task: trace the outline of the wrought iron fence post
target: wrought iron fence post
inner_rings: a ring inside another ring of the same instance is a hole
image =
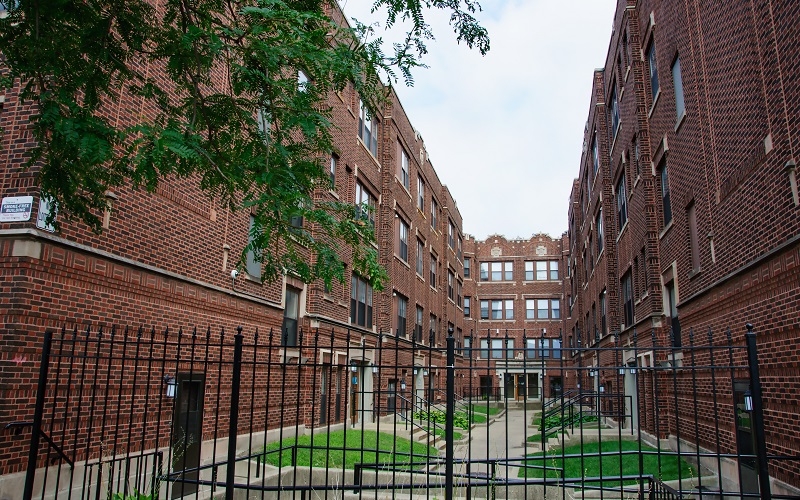
[[[235,471],[236,457],[236,440],[238,432],[238,417],[239,395],[241,376],[241,368],[243,345],[242,327],[238,326],[235,338],[232,379],[231,386],[231,397],[229,421],[227,466],[226,475],[226,489],[225,496],[226,500],[233,500],[234,496]]]
[[[455,340],[453,336],[453,331],[448,332],[446,353],[447,361],[446,384],[446,411],[445,434],[446,446],[445,455],[445,500],[452,500],[454,484],[453,478],[454,464],[454,445],[453,441],[454,429],[455,391]]]
[[[52,331],[48,330],[45,333],[36,397],[33,421],[32,425],[28,464],[22,500],[31,500],[33,492],[35,473],[37,467],[41,425],[43,416],[45,395],[52,341]]]
[[[756,453],[761,499],[766,500],[771,499],[764,427],[762,393],[759,375],[756,339],[752,324],[748,323],[746,325],[747,331],[746,338],[750,376],[750,389],[752,400],[752,418],[756,439]]]

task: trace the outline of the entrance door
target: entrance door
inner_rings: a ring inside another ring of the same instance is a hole
[[[350,373],[352,377],[351,384],[351,400],[350,405],[351,409],[350,416],[351,420],[351,424],[354,425],[358,423],[359,401],[359,381],[360,383],[359,370]]]
[[[342,387],[342,368],[337,366],[334,371],[335,379],[335,421],[340,422],[342,418],[341,410],[342,404],[341,385]]]
[[[387,410],[390,414],[396,412],[397,385],[397,379],[390,379],[388,382]]]
[[[328,404],[328,373],[332,366],[327,364],[322,366],[320,384],[320,424],[325,424],[327,421],[327,416],[329,411]]]
[[[637,378],[638,370],[635,370],[635,363],[631,363],[626,371],[624,378],[624,393],[626,420],[626,428],[632,428],[636,426],[638,422],[638,401]]]
[[[745,408],[745,394],[749,389],[749,381],[734,381],[734,403],[737,441],[737,450],[740,455],[750,455],[749,457],[739,457],[740,488],[742,493],[759,494],[758,476],[756,467],[754,435],[752,427],[751,414]]]
[[[513,374],[508,374],[508,373],[504,375],[505,384],[504,385],[504,397],[507,399],[511,398],[515,398],[515,378]]]
[[[524,401],[527,396],[526,375],[522,374],[515,375],[516,379],[516,384],[517,390],[516,399],[519,401]]]
[[[204,377],[200,374],[194,374],[178,373],[177,378],[177,384],[176,405],[173,419],[172,454],[172,467],[173,471],[195,470],[179,474],[178,479],[173,485],[171,498],[178,498],[197,492],[197,484],[180,482],[183,480],[199,480],[199,473],[197,469],[200,464],[200,446],[202,439],[202,425],[204,390]]]
[[[536,399],[540,398],[539,379],[538,374],[534,373],[528,375],[528,379],[527,390],[530,398]]]

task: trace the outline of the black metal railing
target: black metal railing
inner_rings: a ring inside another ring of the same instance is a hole
[[[653,330],[648,337],[615,338],[610,345],[579,348],[575,358],[527,361],[457,357],[453,336],[442,349],[365,331],[298,329],[297,339],[282,338],[280,331],[173,330],[65,329],[45,334],[34,410],[29,420],[4,423],[9,439],[31,439],[23,499],[104,498],[142,493],[155,498],[230,498],[273,492],[342,496],[346,492],[400,491],[429,498],[534,498],[553,490],[563,498],[590,494],[666,498],[704,495],[772,498],[771,483],[800,486],[800,457],[778,452],[765,428],[780,397],[771,378],[763,387],[753,330],[734,342],[731,333],[709,334],[701,346],[686,327],[680,349]],[[736,470],[736,482],[722,477]],[[557,440],[546,439],[554,430]]]

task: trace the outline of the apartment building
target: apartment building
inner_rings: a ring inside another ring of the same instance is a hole
[[[574,351],[573,364],[595,369],[581,372],[586,387],[633,396],[644,429],[655,432],[659,415],[680,416],[680,409],[653,398],[653,374],[619,367],[689,366],[694,345],[744,345],[745,323],[753,323],[758,338],[765,410],[773,423],[765,430],[768,453],[788,456],[800,447],[800,437],[793,423],[800,407],[784,395],[796,391],[785,374],[798,371],[797,360],[792,357],[798,346],[797,307],[800,222],[795,153],[798,124],[795,110],[800,97],[796,83],[799,72],[795,39],[800,13],[792,1],[691,5],[673,1],[619,1],[605,65],[594,72],[581,163],[570,196],[568,223],[570,279],[566,287],[570,299],[566,330],[588,350]],[[735,406],[747,389],[747,375],[738,373],[715,388],[725,400],[724,411],[700,419],[701,428],[715,419],[726,434],[725,443],[733,451],[752,435],[753,429],[735,430]],[[769,466],[772,478],[796,485],[797,464],[776,461]],[[604,359],[606,346],[628,347],[621,359]],[[659,438],[675,433],[674,426],[662,425]],[[686,436],[702,444],[709,436]]]
[[[563,310],[566,236],[555,238],[542,234],[537,234],[528,239],[508,239],[499,235],[490,236],[482,241],[469,237],[465,240],[464,269],[464,314],[469,334],[464,339],[463,349],[469,356],[475,380],[470,385],[472,393],[519,400],[540,400],[559,396],[572,373],[563,370],[564,321]]]

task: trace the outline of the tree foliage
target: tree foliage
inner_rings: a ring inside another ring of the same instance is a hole
[[[489,47],[487,34],[472,15],[481,8],[472,0],[376,0],[373,8],[387,11],[387,27],[403,21],[408,28],[406,38],[387,56],[373,26],[335,22],[330,6],[322,0],[22,0],[11,2],[8,16],[0,20],[3,86],[13,87],[34,111],[30,124],[36,141],[27,165],[35,167],[43,196],[50,197],[63,217],[80,220],[99,233],[107,191],[123,186],[153,191],[168,178],[192,178],[210,198],[231,210],[250,211],[254,216],[251,250],[261,257],[266,281],[290,271],[305,280],[344,278],[344,266],[336,249],[341,245],[353,247],[354,267],[379,287],[385,273],[378,264],[371,227],[359,219],[351,204],[314,201],[314,189],[329,182],[324,165],[334,147],[328,96],[350,84],[373,109],[379,109],[388,87],[398,81],[398,73],[407,84],[413,83],[412,70],[420,66],[432,33],[423,15],[430,9],[448,10],[457,39],[485,53]],[[110,112],[110,103],[126,102],[122,117]],[[289,224],[294,216],[303,217],[303,230]],[[307,82],[299,83],[298,71],[307,76]]]

